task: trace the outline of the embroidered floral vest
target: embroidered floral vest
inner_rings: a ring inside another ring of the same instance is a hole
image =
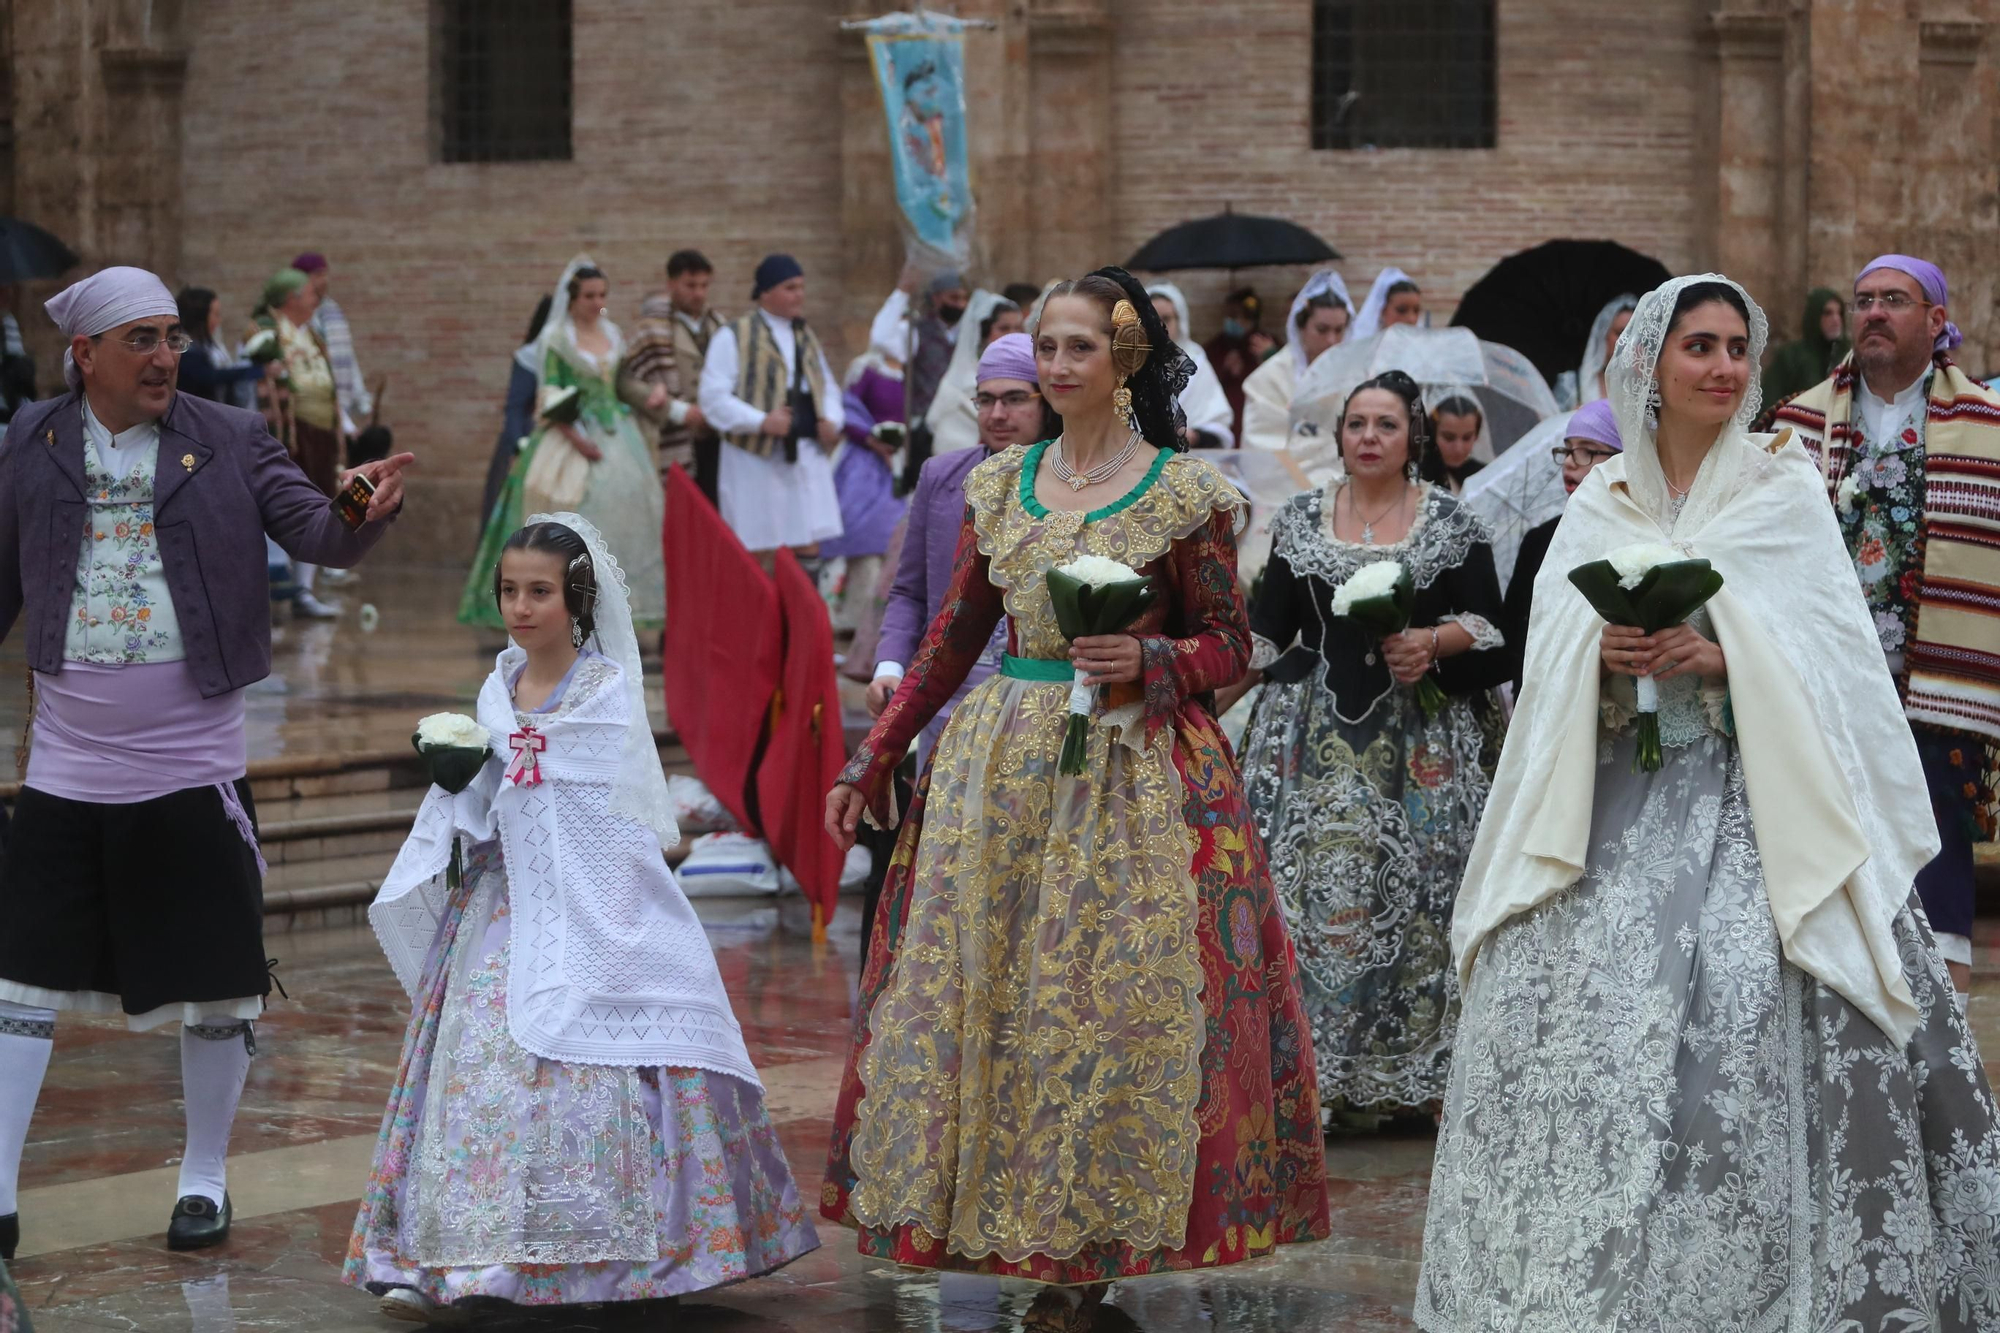
[[[141,452],[127,475],[118,478],[102,463],[96,448],[86,442],[84,452],[88,521],[78,559],[72,611],[66,626],[64,659],[109,666],[184,660],[185,652],[153,522],[154,480],[158,441]]]

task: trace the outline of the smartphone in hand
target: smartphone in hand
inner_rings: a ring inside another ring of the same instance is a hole
[[[368,510],[376,488],[366,475],[357,472],[343,489],[334,496],[333,504],[342,522],[351,530],[357,531],[368,521]]]

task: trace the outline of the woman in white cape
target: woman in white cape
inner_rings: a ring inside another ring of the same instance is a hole
[[[414,1005],[343,1278],[382,1297],[384,1313],[413,1322],[446,1322],[469,1297],[531,1306],[671,1297],[770,1271],[817,1247],[703,930],[661,853],[678,840],[641,688],[640,662],[623,573],[590,523],[569,513],[534,516],[506,549],[556,554],[575,659],[546,703],[531,709],[513,698],[528,655],[510,642],[478,695],[477,719],[493,740],[479,776],[455,797],[433,785],[370,911],[371,923]],[[455,885],[447,871],[456,843],[463,862]]]
[[[1733,281],[1704,275],[1674,280],[1643,298],[1617,348],[1608,380],[1625,452],[1593,470],[1573,498],[1537,579],[1523,691],[1453,918],[1464,1005],[1432,1181],[1415,1320],[1430,1333],[1557,1329],[1719,1333],[2000,1328],[2000,1141],[1991,1091],[1911,886],[1937,845],[1918,760],[1814,463],[1790,436],[1750,436],[1766,319]],[[1666,544],[1712,563],[1726,584],[1690,626],[1651,637],[1602,625],[1567,573],[1635,543]],[[1663,767],[1634,772],[1633,671],[1657,679]]]
[[[1607,371],[1613,350],[1637,303],[1637,296],[1627,293],[1614,298],[1602,307],[1592,323],[1578,369],[1560,374],[1553,389],[1559,408],[1572,410],[1607,396]]]
[[[1201,345],[1193,338],[1186,296],[1175,283],[1162,281],[1148,284],[1146,289],[1172,340],[1193,360],[1196,372],[1178,398],[1186,419],[1184,431],[1191,448],[1233,449],[1237,442],[1233,425],[1234,413],[1218,377]]]

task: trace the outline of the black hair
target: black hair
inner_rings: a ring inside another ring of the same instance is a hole
[[[1389,370],[1361,383],[1351,390],[1342,406],[1340,424],[1336,431],[1337,448],[1344,449],[1339,443],[1349,407],[1357,394],[1368,390],[1385,390],[1403,400],[1410,425],[1408,464],[1421,471],[1433,437],[1430,417],[1422,400],[1420,386],[1406,373],[1399,370]]]
[[[905,91],[924,79],[936,74],[937,70],[935,62],[930,60],[925,60],[914,67],[904,77],[903,84]]]
[[[521,527],[508,537],[502,548],[502,558],[507,550],[553,554],[563,560],[566,570],[563,588],[565,607],[580,629],[586,643],[595,632],[595,613],[597,601],[597,578],[587,545],[579,534],[565,525],[550,520]],[[497,607],[500,598],[501,564],[496,562],[493,577],[493,591]]]
[[[187,286],[180,290],[176,298],[180,322],[184,330],[191,336],[204,343],[208,341],[208,322],[211,310],[217,298],[216,292],[205,287]]]
[[[539,300],[534,310],[524,343],[532,343],[538,338],[548,319],[552,309],[553,296],[545,294]]]
[[[1000,315],[1009,311],[1021,313],[1023,309],[1018,303],[1008,299],[1004,299],[995,305],[981,321],[979,327],[980,346],[983,348],[991,337],[992,329]]]
[[[669,279],[674,279],[689,273],[713,273],[714,269],[712,264],[699,250],[683,249],[673,253],[666,262],[666,274]]]
[[[1415,282],[1407,279],[1402,279],[1392,283],[1385,293],[1385,301],[1393,298],[1401,294],[1412,293],[1421,295],[1421,289]]]
[[[1747,330],[1751,322],[1748,306],[1743,296],[1732,284],[1716,281],[1693,282],[1682,288],[1678,295],[1668,322],[1669,334],[1686,314],[1703,305],[1715,302],[1724,303],[1736,311],[1743,319]]]
[[[608,284],[608,278],[603,271],[592,265],[583,265],[573,272],[567,284],[567,299],[572,302],[577,299],[583,283],[592,279],[604,280]]]
[[[1059,283],[1049,291],[1049,300],[1068,295],[1088,299],[1100,306],[1110,341],[1113,366],[1124,378],[1124,386],[1130,395],[1132,417],[1143,439],[1161,450],[1183,451],[1188,447],[1184,432],[1187,420],[1177,398],[1194,376],[1195,366],[1190,357],[1169,337],[1151,297],[1140,282],[1124,269],[1109,265],[1083,277]],[[1114,318],[1120,301],[1129,302],[1138,324],[1117,325]]]
[[[1002,295],[1023,311],[1028,311],[1040,298],[1041,288],[1032,283],[1008,283],[1002,290]]]
[[[1476,399],[1462,394],[1451,394],[1430,407],[1429,414],[1434,423],[1437,417],[1448,414],[1458,416],[1471,416],[1477,419],[1483,424],[1484,420],[1483,408]]]
[[[1314,311],[1324,309],[1347,309],[1346,305],[1330,293],[1320,292],[1311,296],[1301,308],[1294,320],[1295,329],[1303,329],[1310,321]]]

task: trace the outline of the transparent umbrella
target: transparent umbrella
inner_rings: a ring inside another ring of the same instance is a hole
[[[1338,417],[1350,392],[1359,384],[1389,370],[1404,370],[1422,387],[1427,405],[1456,394],[1476,399],[1482,410],[1482,436],[1473,456],[1485,462],[1505,452],[1517,440],[1559,409],[1546,382],[1526,357],[1504,345],[1480,340],[1471,330],[1457,327],[1433,329],[1396,325],[1371,338],[1330,348],[1312,363],[1298,385],[1291,411],[1293,452],[1307,472],[1329,474],[1339,466],[1333,445]]]
[[[1510,582],[1525,533],[1562,514],[1567,498],[1559,467],[1551,450],[1563,441],[1572,414],[1561,413],[1538,424],[1495,461],[1467,480],[1460,498],[1484,521],[1491,533],[1495,565],[1504,592]]]

